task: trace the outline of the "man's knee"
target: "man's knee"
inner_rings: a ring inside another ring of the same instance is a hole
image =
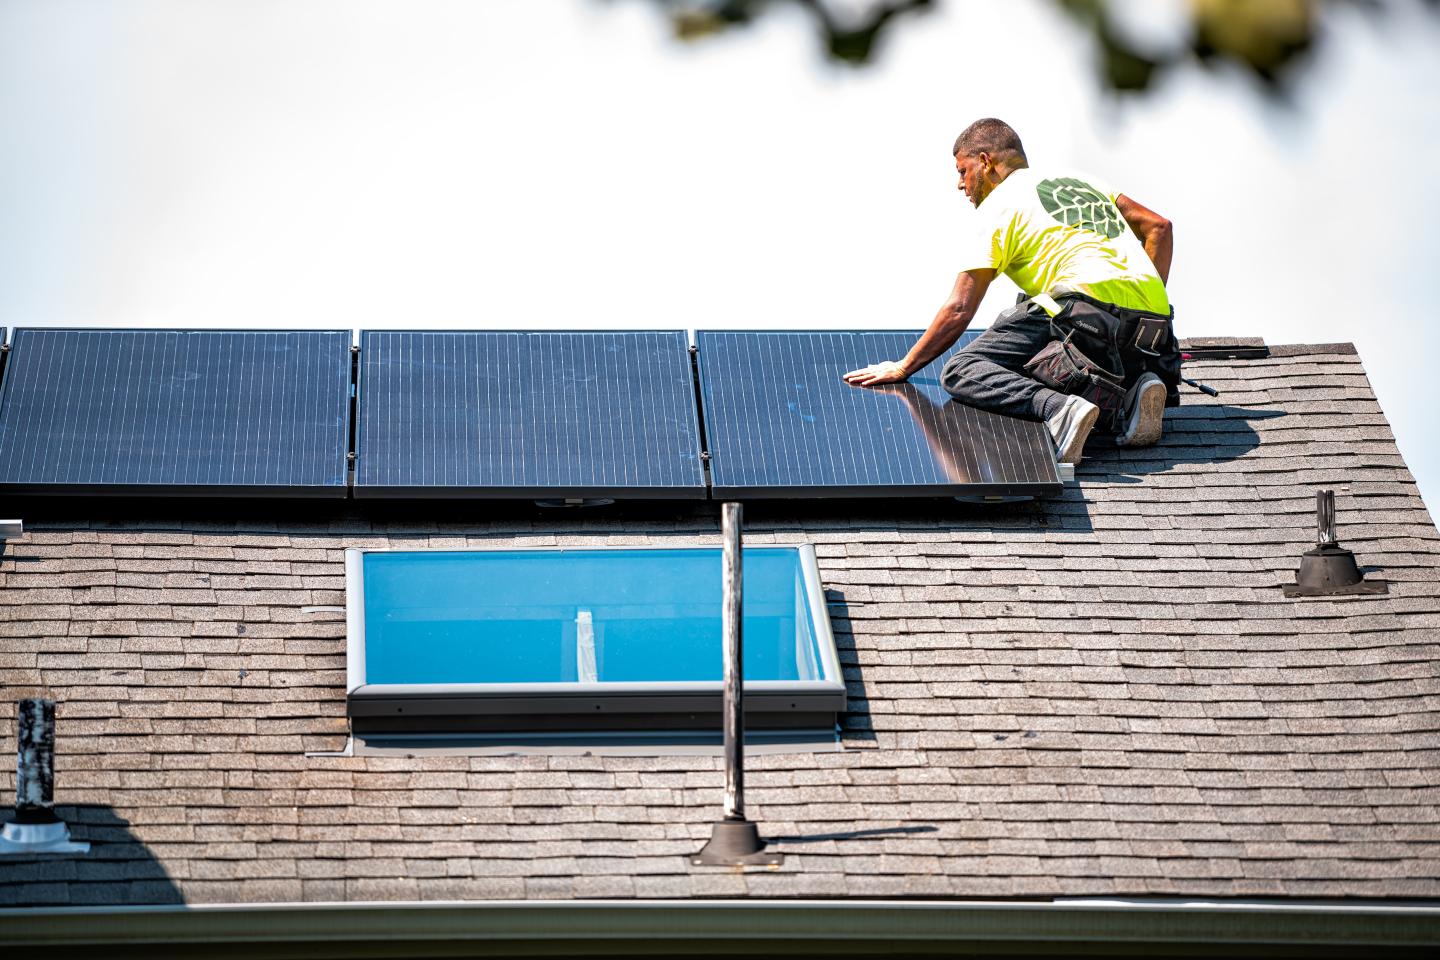
[[[966,394],[965,386],[973,380],[970,374],[971,368],[983,358],[977,354],[962,349],[951,356],[942,368],[940,379],[942,387],[953,396],[962,397]]]

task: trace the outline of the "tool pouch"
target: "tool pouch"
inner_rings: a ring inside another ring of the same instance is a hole
[[[1051,319],[1051,330],[1053,338],[1072,341],[1072,346],[1113,379],[1123,382],[1126,370],[1125,362],[1121,352],[1120,321],[1112,311],[1085,297],[1071,295],[1064,298],[1061,311]]]
[[[1072,342],[1072,334],[1050,342],[1024,366],[1025,372],[1035,380],[1061,393],[1080,396],[1100,408],[1099,423],[1103,429],[1118,431],[1124,408],[1125,390],[1122,385],[1123,377],[1105,369],[1093,361]]]
[[[1051,320],[1052,335],[1057,339],[1070,339],[1073,346],[1109,375],[1127,387],[1148,371],[1160,377],[1167,390],[1167,406],[1178,405],[1181,357],[1172,329],[1172,317],[1127,310],[1107,305],[1080,294],[1071,293],[1061,297],[1062,309]]]

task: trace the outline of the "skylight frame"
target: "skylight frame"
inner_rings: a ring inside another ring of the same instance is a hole
[[[345,551],[346,589],[347,710],[354,732],[412,733],[512,731],[516,732],[650,730],[660,733],[719,727],[723,681],[589,681],[417,684],[367,683],[366,674],[364,559],[368,554],[493,553],[624,553],[689,550],[719,553],[717,546],[687,545],[536,547],[508,547],[456,549],[350,548]],[[846,707],[846,690],[813,544],[756,544],[755,550],[795,550],[816,649],[817,680],[749,680],[744,683],[748,729],[832,729]]]

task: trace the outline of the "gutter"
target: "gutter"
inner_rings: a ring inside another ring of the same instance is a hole
[[[95,955],[159,957],[203,953],[226,956],[337,957],[661,954],[718,955],[778,953],[800,956],[1002,953],[1006,955],[1313,956],[1431,955],[1440,945],[1440,905],[1281,903],[1230,901],[912,901],[598,900],[230,904],[127,907],[55,907],[0,910],[0,940],[8,949],[35,947],[34,956]]]

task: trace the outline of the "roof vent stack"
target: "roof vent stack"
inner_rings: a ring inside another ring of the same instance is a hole
[[[15,819],[0,830],[0,854],[84,853],[89,851],[90,843],[72,841],[66,824],[55,815],[53,802],[55,721],[55,701],[40,699],[23,699],[17,705],[17,743],[16,806]]]
[[[1286,584],[1283,589],[1286,597],[1334,596],[1339,595],[1372,595],[1388,593],[1388,584],[1383,581],[1366,581],[1360,572],[1353,552],[1340,546],[1336,532],[1334,490],[1319,490],[1316,497],[1317,548],[1303,553],[1295,584]]]
[[[690,861],[697,866],[778,866],[784,861],[784,854],[768,851],[755,823],[746,818],[744,803],[744,717],[742,527],[743,509],[737,501],[722,504],[722,634],[724,650],[723,672],[724,798],[723,819],[713,824],[711,838]]]

